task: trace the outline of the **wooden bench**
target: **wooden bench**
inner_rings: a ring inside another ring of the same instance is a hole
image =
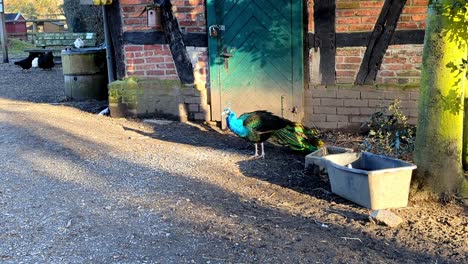
[[[59,57],[61,50],[74,47],[74,41],[78,38],[82,39],[86,47],[92,47],[96,46],[96,33],[80,33],[60,32],[55,33],[36,33],[36,42],[35,44],[36,48],[31,49],[27,49],[23,50],[33,56],[38,56],[47,52],[53,51],[54,57]]]

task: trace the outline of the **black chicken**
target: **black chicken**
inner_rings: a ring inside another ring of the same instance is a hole
[[[46,53],[39,56],[38,59],[38,67],[42,69],[52,69],[55,65],[54,61],[53,60],[53,56],[52,52],[46,52]]]
[[[32,62],[35,57],[35,56],[30,54],[27,58],[14,62],[14,64],[20,66],[23,70],[27,70],[31,68],[32,66]]]

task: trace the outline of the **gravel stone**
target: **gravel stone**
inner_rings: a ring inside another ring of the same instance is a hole
[[[326,179],[310,175],[304,168],[304,156],[266,143],[266,159],[249,161],[253,146],[227,132],[202,124],[171,122],[144,123],[139,120],[114,119],[96,114],[107,103],[95,101],[81,102],[66,101],[63,91],[63,78],[60,66],[48,71],[33,69],[26,72],[11,64],[0,64],[0,197],[0,263],[331,263],[461,263],[465,260],[467,223],[463,208],[456,204],[414,203],[407,209],[395,210],[408,221],[395,230],[369,224],[367,218],[369,211],[332,194]]]

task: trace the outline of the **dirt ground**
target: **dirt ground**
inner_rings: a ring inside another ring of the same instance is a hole
[[[227,132],[201,124],[172,122],[144,123],[139,120],[113,119],[95,114],[106,102],[69,102],[64,99],[61,67],[46,71],[35,69],[25,73],[11,64],[0,64],[0,93],[0,262],[7,263],[295,263],[466,263],[468,248],[468,227],[467,208],[454,201],[443,203],[411,197],[409,207],[390,210],[404,219],[404,223],[395,229],[370,223],[368,217],[371,211],[332,194],[326,178],[314,176],[304,168],[304,156],[267,144],[265,160],[249,160],[253,146]],[[329,132],[327,144],[356,147],[356,136],[348,141],[343,135]]]

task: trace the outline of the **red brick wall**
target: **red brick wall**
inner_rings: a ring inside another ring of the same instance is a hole
[[[205,32],[206,28],[205,9],[204,0],[172,0],[174,14],[178,20],[181,30],[187,32]],[[153,0],[121,0],[121,5],[123,20],[123,31],[146,30],[151,30],[147,26],[147,20],[146,13],[140,14],[148,4],[152,4]]]
[[[336,32],[372,31],[379,15],[384,2],[383,0],[378,1],[358,0],[337,0],[336,13]],[[405,7],[397,25],[397,29],[425,29],[425,21],[427,10],[428,0],[407,0]]]
[[[337,85],[331,86],[317,85],[312,82],[318,79],[311,75],[311,81],[310,88],[305,90],[305,108],[304,122],[308,125],[326,129],[335,129],[358,128],[363,121],[367,121],[370,115],[391,103],[395,99],[400,99],[402,112],[409,117],[410,124],[415,124],[417,119],[418,84],[420,80],[420,74],[422,58],[422,45],[392,45],[388,49],[384,57],[381,68],[377,76],[376,83],[379,88],[372,86],[352,86],[359,70],[366,48],[362,47],[336,48],[336,79]],[[380,13],[384,0],[373,1],[363,0],[336,0],[336,33],[360,32],[364,31],[371,32]],[[428,2],[430,0],[408,0],[397,25],[397,30],[424,29]],[[309,32],[314,32],[313,13],[314,0],[308,0],[307,7],[309,13],[308,20],[308,26]],[[310,74],[317,74],[317,64],[313,61],[319,54],[313,49],[309,53],[310,67]]]
[[[422,45],[402,45],[398,46],[390,46],[384,58],[381,69],[377,76],[376,83],[385,84],[410,84],[419,82],[420,64],[422,53]],[[372,31],[382,8],[384,1],[372,1],[362,0],[358,1],[344,0],[337,0],[336,15],[336,31],[344,33],[347,32]],[[336,75],[337,83],[353,83],[357,74],[365,51],[365,47],[353,47],[351,48],[337,48],[336,69]],[[424,29],[428,2],[430,0],[408,0],[404,8],[397,25],[397,30],[401,30]]]
[[[181,87],[175,87],[174,90],[167,92],[166,90],[156,91],[158,87],[153,85],[145,89],[145,95],[139,104],[145,106],[146,111],[157,109],[164,113],[168,112],[174,114],[174,109],[162,107],[154,103],[157,101],[172,100],[186,106],[185,108],[190,119],[199,120],[210,120],[210,107],[208,104],[209,100],[206,89],[208,60],[207,48],[187,47],[187,51],[192,63],[194,69],[195,85],[192,87],[185,86]],[[128,44],[124,46],[126,72],[126,76],[134,76],[162,80],[179,80],[178,75],[169,46],[166,44],[144,45],[132,45]],[[180,29],[184,33],[192,33],[205,32],[206,28],[205,9],[204,0],[172,0],[172,9],[178,21]],[[121,7],[124,32],[135,31],[151,31],[156,29],[147,27],[147,19],[146,12],[141,13],[147,5],[154,2],[151,0],[121,0]],[[161,94],[161,92],[166,92],[169,94]],[[186,114],[178,113],[182,116]]]
[[[175,69],[175,65],[168,45],[157,45],[127,45],[124,47],[126,62],[126,71],[128,76],[156,76],[165,79],[177,79],[177,73]]]
[[[323,128],[338,128],[355,127],[381,105],[387,104],[395,97],[403,100],[402,109],[411,118],[411,122],[415,123],[416,113],[417,89],[411,89],[403,90],[400,85],[416,87],[419,80],[422,51],[422,45],[402,45],[398,46],[390,46],[384,58],[382,66],[377,76],[377,82],[379,90],[371,86],[352,87],[361,63],[366,47],[337,48],[336,55],[336,75],[337,85],[332,87],[326,87],[314,84],[312,79],[310,89],[305,90],[305,123]],[[126,62],[126,75],[147,77],[159,79],[178,79],[176,69],[168,45],[126,45],[124,49]],[[336,0],[336,32],[343,33],[365,31],[371,32],[385,0]],[[188,33],[206,32],[205,0],[172,0],[174,14],[178,19],[181,30]],[[155,30],[147,27],[146,13],[140,14],[146,5],[153,2],[150,0],[122,0],[121,5],[124,31],[146,31]],[[425,25],[425,16],[428,0],[408,0],[398,23],[397,30],[408,29],[423,29]],[[193,64],[197,87],[205,89],[208,79],[208,55],[207,48],[188,47],[187,49]],[[314,14],[313,10],[314,0],[307,0],[308,24],[309,32],[314,32]],[[317,74],[314,62],[316,51],[311,49],[309,56],[311,74]],[[208,113],[207,103],[209,98],[197,108],[205,114]],[[197,107],[193,104],[191,108]]]
[[[377,77],[377,83],[384,84],[404,84],[419,83],[419,77],[422,52],[422,45],[401,45],[399,46],[390,46],[385,56],[381,69]],[[341,33],[368,31],[372,31],[376,21],[380,13],[384,0],[373,1],[363,0],[336,0],[336,32]],[[337,48],[336,65],[336,78],[338,84],[342,84],[353,83],[359,69],[365,51],[365,47],[352,47],[348,48]],[[397,30],[401,30],[424,29],[427,10],[428,0],[408,0],[397,25]],[[314,0],[308,0],[307,8],[309,13],[309,22],[308,24],[309,32],[314,32],[313,13],[313,8]],[[313,60],[314,54],[310,54],[309,59]],[[317,72],[311,69],[311,73]]]
[[[126,76],[139,76],[156,78],[161,79],[178,79],[177,73],[171,53],[168,45],[162,44],[154,45],[125,45],[124,48],[126,64]],[[204,0],[172,0],[173,7],[172,9],[178,21],[181,31],[189,33],[202,32],[206,31],[205,7]],[[153,0],[121,0],[121,8],[123,19],[123,31],[147,31],[155,29],[147,27],[147,19],[146,12],[142,13],[146,5],[153,3]],[[189,54],[192,58],[196,83],[203,86],[206,81],[207,68],[207,53],[206,48],[204,50],[196,49],[189,50]]]

